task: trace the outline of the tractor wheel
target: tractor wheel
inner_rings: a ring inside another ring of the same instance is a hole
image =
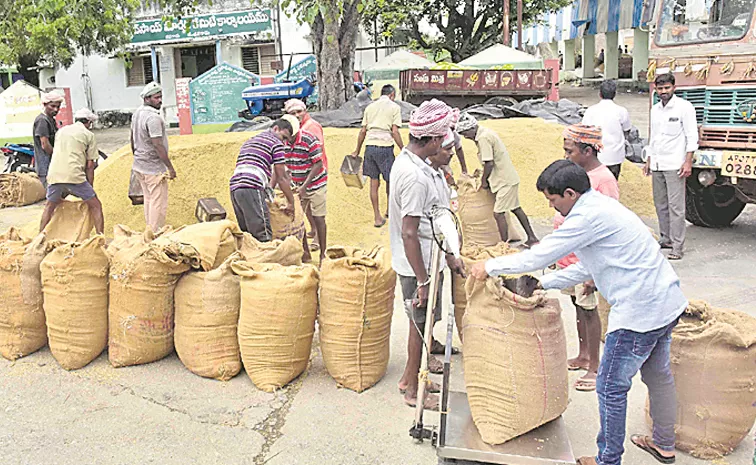
[[[696,171],[689,177],[686,183],[686,219],[694,225],[711,228],[728,226],[737,218],[747,204],[739,199],[733,186],[716,184],[706,187],[701,186],[697,178]]]
[[[510,107],[514,106],[519,102],[515,98],[503,96],[499,96],[495,97],[491,97],[483,103],[488,104],[506,106]]]

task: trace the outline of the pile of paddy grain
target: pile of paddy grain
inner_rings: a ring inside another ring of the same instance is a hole
[[[169,154],[177,171],[177,178],[169,184],[169,206],[167,223],[178,226],[195,222],[194,213],[197,200],[204,197],[215,197],[228,212],[229,218],[234,219],[233,209],[230,201],[228,181],[234,169],[241,144],[253,133],[220,133],[203,135],[177,136],[169,138]],[[388,228],[374,228],[368,189],[359,190],[345,186],[338,169],[346,155],[354,150],[359,129],[325,128],[326,148],[329,159],[328,211],[329,243],[369,248],[375,245],[389,245]],[[481,122],[485,126],[495,129],[505,143],[521,178],[520,197],[523,208],[530,217],[550,218],[553,214],[544,198],[534,187],[538,175],[550,163],[563,157],[562,142],[562,126],[534,118],[522,118]],[[127,195],[132,159],[129,146],[116,151],[97,171],[95,187],[104,206],[106,233],[111,231],[114,224],[123,224],[141,231],[145,227],[142,206],[132,206]],[[640,169],[628,164],[623,171],[620,184],[622,202],[640,215],[653,215],[650,182],[642,176]],[[480,167],[473,141],[465,140],[463,144],[469,170]],[[381,210],[386,208],[385,192],[381,189]],[[459,165],[455,157],[452,162],[452,169],[459,175]],[[406,142],[408,136],[404,129],[401,134]]]

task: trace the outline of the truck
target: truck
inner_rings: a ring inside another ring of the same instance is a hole
[[[507,70],[501,69],[447,70],[409,69],[400,72],[400,90],[404,101],[417,105],[428,99],[435,98],[443,101],[451,106],[462,108],[470,105],[491,102],[506,104],[513,104],[523,100],[548,97],[554,84],[552,78],[552,69],[515,69]]]
[[[676,81],[676,95],[687,100],[695,106],[699,132],[699,148],[694,154],[692,175],[686,180],[686,219],[695,225],[707,227],[721,227],[729,225],[740,215],[747,203],[756,203],[756,23],[754,7],[756,0],[716,0],[710,1],[657,0],[647,2],[644,19],[653,20],[649,58],[649,82],[655,75],[672,72]],[[658,100],[655,94],[651,92],[652,104]]]

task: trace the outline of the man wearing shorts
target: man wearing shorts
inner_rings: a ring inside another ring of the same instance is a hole
[[[586,370],[586,374],[577,380],[575,387],[577,391],[595,391],[600,360],[601,330],[601,322],[596,310],[598,306],[598,295],[593,281],[589,281],[563,290],[563,292],[571,296],[573,304],[576,308],[578,334],[579,338],[579,353],[577,357],[568,360],[568,369],[572,371]],[[591,189],[619,201],[619,186],[613,172],[599,161],[598,155],[602,148],[602,129],[594,126],[576,125],[567,128],[564,132],[564,144],[565,158],[583,168],[589,176]],[[557,261],[558,269],[564,269],[580,261],[573,253]],[[558,229],[565,221],[565,217],[557,212],[554,219],[554,228]]]
[[[104,234],[104,220],[101,202],[97,197],[93,188],[95,166],[99,154],[96,144],[94,135],[90,130],[97,119],[96,115],[88,109],[81,109],[74,114],[75,123],[60,129],[57,134],[52,158],[47,175],[48,186],[46,196],[47,202],[41,218],[40,231],[43,231],[51,219],[57,206],[62,202],[65,195],[72,195],[81,199],[89,207],[94,223],[97,234]]]
[[[527,216],[520,205],[518,192],[520,179],[513,165],[507,150],[500,138],[493,130],[480,126],[475,118],[468,114],[462,114],[455,130],[461,135],[475,142],[478,149],[478,157],[484,168],[482,180],[482,187],[491,191],[495,196],[494,216],[503,242],[508,242],[508,229],[506,212],[510,212],[516,216],[526,232],[527,240],[524,245],[530,247],[538,242]]]
[[[370,195],[374,213],[374,227],[382,227],[387,222],[380,212],[378,194],[381,176],[386,184],[386,194],[389,195],[389,177],[394,160],[394,143],[402,150],[404,146],[399,131],[401,124],[401,109],[394,101],[396,94],[395,87],[386,84],[382,89],[380,98],[368,106],[364,112],[361,130],[358,137],[357,148],[351,155],[356,157],[361,151],[363,143],[366,144],[363,169],[363,174],[371,178]]]
[[[428,163],[428,158],[437,154],[450,127],[456,119],[457,112],[436,99],[423,103],[413,114],[410,121],[410,136],[409,143],[398,156],[391,174],[391,189],[389,195],[390,222],[389,227],[392,261],[392,267],[399,277],[406,311],[410,319],[408,341],[408,357],[404,372],[398,386],[406,404],[414,407],[418,401],[427,409],[438,409],[438,395],[430,394],[422,400],[417,398],[419,369],[421,365],[424,331],[429,292],[433,234],[429,217],[434,206],[448,206],[447,186],[443,174]],[[435,323],[441,319],[441,300],[443,284],[440,273],[433,316]],[[463,273],[462,261],[449,255],[446,261],[453,271]],[[441,372],[442,367],[438,360],[429,355],[429,370],[432,374]],[[430,382],[426,394],[439,392],[438,384]]]
[[[324,157],[321,143],[316,136],[300,129],[291,143],[287,144],[287,151],[285,157],[287,167],[291,176],[291,180],[299,194],[304,212],[311,212],[312,218],[312,225],[316,233],[321,262],[324,258],[327,245],[326,210],[327,171],[324,165]],[[311,259],[307,236],[303,235],[304,260]]]

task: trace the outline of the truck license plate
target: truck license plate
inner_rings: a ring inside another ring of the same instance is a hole
[[[722,158],[721,171],[721,175],[729,177],[747,178],[756,179],[756,153],[742,152],[724,152]]]

